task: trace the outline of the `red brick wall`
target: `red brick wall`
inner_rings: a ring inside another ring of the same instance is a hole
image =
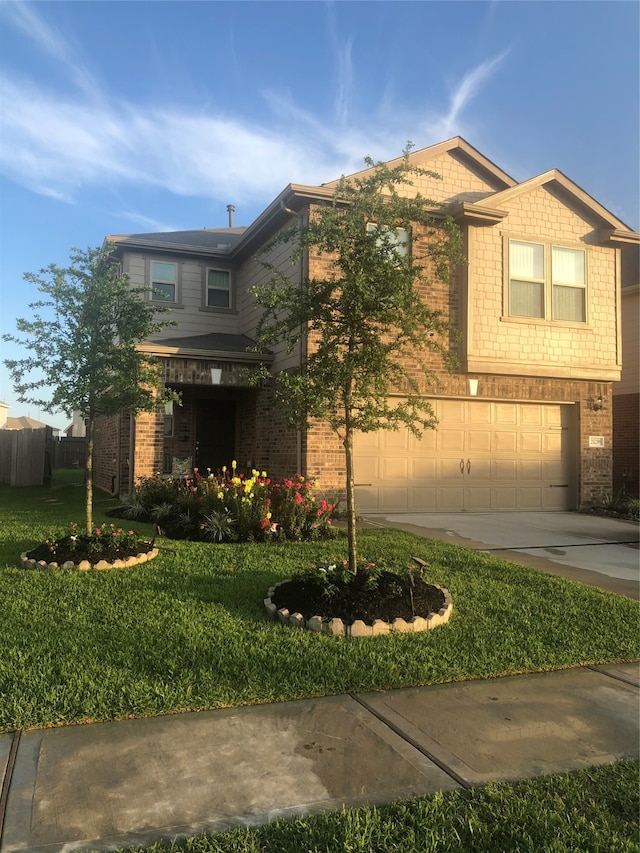
[[[108,417],[101,416],[96,418],[94,438],[93,471],[93,480],[95,488],[111,493],[118,493],[118,466],[119,418],[115,416]]]
[[[624,490],[627,494],[638,496],[640,492],[639,484],[640,474],[640,393],[613,396],[613,492],[617,493]]]

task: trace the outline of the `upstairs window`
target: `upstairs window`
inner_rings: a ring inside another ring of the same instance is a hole
[[[394,229],[388,226],[381,227],[374,223],[368,223],[367,228],[368,233],[379,232],[381,236],[377,243],[382,244],[382,234],[384,236],[397,255],[401,257],[406,257],[409,253],[410,238],[407,230],[402,228]]]
[[[584,251],[557,247],[552,247],[552,297],[553,319],[563,321],[586,322],[586,290],[585,257]]]
[[[206,306],[216,308],[231,308],[231,276],[228,270],[213,269],[209,268],[206,272]]]
[[[176,303],[177,277],[177,264],[165,262],[151,261],[151,300],[157,302],[172,303]]]
[[[544,318],[545,263],[544,245],[535,244],[512,240],[509,245],[509,316]]]
[[[563,322],[586,323],[586,252],[582,250],[516,240],[508,240],[508,315],[514,317],[545,319]]]

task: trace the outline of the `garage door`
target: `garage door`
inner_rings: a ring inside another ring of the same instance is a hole
[[[565,510],[573,506],[572,459],[572,407],[567,405],[457,400],[437,400],[432,404],[439,420],[438,429],[425,431],[419,440],[405,430],[357,434],[355,444],[355,475],[358,512],[533,510]]]

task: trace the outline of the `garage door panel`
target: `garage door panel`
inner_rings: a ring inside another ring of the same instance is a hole
[[[493,406],[493,421],[494,425],[499,426],[503,425],[507,426],[512,425],[516,425],[518,421],[518,408],[517,404],[501,403],[495,403]]]
[[[465,447],[465,431],[460,429],[438,429],[437,438],[437,449],[446,452],[458,451],[463,454]]]
[[[488,453],[491,451],[492,441],[492,434],[490,430],[478,429],[469,432],[466,444],[466,449],[470,452],[479,452]]]
[[[519,408],[519,421],[521,426],[526,427],[541,427],[543,424],[543,407],[533,404],[535,405],[521,405]]]
[[[494,482],[509,481],[515,481],[517,477],[517,461],[514,459],[492,459],[492,479]]]
[[[437,489],[436,503],[438,511],[459,511],[464,502],[464,488],[461,486],[457,487],[441,487]]]
[[[405,481],[408,479],[409,461],[408,457],[387,457],[383,459],[382,470],[382,474],[385,481],[401,480]]]
[[[355,465],[355,477],[358,482],[371,481],[376,481],[380,479],[381,459],[377,457],[365,456],[358,456]]]
[[[490,487],[479,488],[474,486],[465,490],[465,509],[469,511],[476,511],[478,512],[490,510],[492,507],[491,498],[492,500],[492,491]]]
[[[542,450],[542,438],[541,434],[537,432],[529,433],[519,433],[519,451],[523,453],[531,453],[540,454]]]
[[[395,450],[406,452],[409,450],[409,443],[410,433],[405,430],[391,431],[393,430],[386,430],[382,432],[382,447],[384,451],[397,451]]]
[[[541,460],[520,460],[518,466],[518,480],[533,480],[538,481],[542,479],[543,466]]]
[[[437,473],[437,478],[441,480],[447,480],[451,479],[457,482],[462,477],[461,468],[461,464],[464,468],[465,461],[464,458],[448,458],[445,457],[436,459]]]
[[[492,488],[492,502],[491,509],[496,510],[509,511],[517,509],[517,490],[515,486],[509,487]]]
[[[415,458],[411,460],[411,477],[413,481],[427,480],[432,484],[436,476],[436,460],[432,458],[431,459]]]
[[[467,484],[474,485],[479,481],[490,481],[492,478],[492,468],[490,459],[474,459],[468,470],[465,467],[465,471],[467,474]]]
[[[514,453],[517,451],[518,443],[518,435],[516,431],[499,430],[501,431],[494,432],[492,438],[492,451],[495,453]]]
[[[519,488],[517,498],[518,504],[518,508],[524,510],[538,510],[543,508],[542,499],[542,491],[541,487],[526,487],[524,488]]]
[[[432,485],[427,487],[413,487],[411,495],[411,509],[415,511],[436,511],[438,508],[436,500],[436,488]]]
[[[438,417],[441,423],[454,424],[462,424],[466,422],[466,401],[460,400],[440,400],[436,409]]]
[[[493,409],[493,404],[489,402],[483,402],[478,401],[468,408],[468,414],[467,423],[474,425],[489,425],[492,423]]]

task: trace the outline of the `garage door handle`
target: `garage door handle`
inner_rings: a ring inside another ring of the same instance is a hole
[[[464,474],[464,459],[461,459],[460,462],[460,466],[459,464],[461,474]]]
[[[549,487],[552,488],[567,488],[570,486],[567,484],[550,484]]]
[[[469,475],[471,468],[471,463],[469,458],[467,461],[467,472]]]

